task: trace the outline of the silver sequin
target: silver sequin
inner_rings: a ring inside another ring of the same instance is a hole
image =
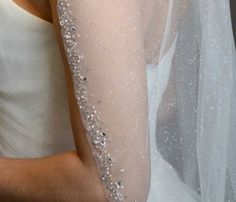
[[[101,126],[103,122],[100,119],[97,115],[95,107],[90,105],[88,98],[87,86],[86,85],[87,81],[87,77],[82,74],[80,63],[83,58],[83,54],[79,53],[79,47],[77,43],[76,38],[81,36],[76,32],[76,28],[71,8],[71,0],[59,0],[57,6],[59,19],[59,23],[61,26],[61,31],[68,62],[70,66],[73,77],[74,88],[78,106],[80,110],[81,116],[86,130],[86,134],[89,140],[95,158],[100,171],[101,181],[103,182],[109,201],[123,201],[128,197],[123,194],[124,187],[121,181],[122,175],[126,169],[120,169],[120,174],[119,179],[115,180],[112,175],[111,169],[116,162],[114,157],[109,154],[107,149],[108,145],[108,135],[106,131]]]

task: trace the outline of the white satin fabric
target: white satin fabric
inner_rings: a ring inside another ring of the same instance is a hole
[[[0,155],[10,157],[35,157],[47,155],[74,149],[74,145],[68,110],[66,82],[65,81],[64,70],[59,52],[54,35],[53,28],[51,24],[32,15],[21,8],[10,0],[1,0],[0,3],[0,95]]]
[[[11,157],[35,157],[44,156],[73,149],[75,149],[69,117],[67,98],[67,92],[64,71],[62,63],[56,43],[52,25],[30,14],[19,7],[9,0],[0,0],[0,113],[0,155]],[[168,51],[164,51],[170,42],[171,36],[167,42],[163,43],[160,60],[158,65],[148,64],[146,68],[148,87],[149,109],[149,122],[151,145],[151,184],[148,202],[224,202],[222,198],[227,194],[216,192],[210,188],[212,184],[207,188],[202,185],[202,196],[199,194],[197,177],[191,175],[191,169],[197,167],[191,159],[184,164],[183,168],[176,163],[174,169],[170,162],[180,161],[180,158],[172,159],[170,158],[169,162],[163,158],[164,153],[160,154],[156,145],[156,139],[157,112],[170,77],[172,62],[176,49],[176,40],[173,41]],[[233,171],[235,167],[235,161],[228,166],[232,173],[231,180],[233,181],[231,186],[233,190],[228,201],[234,202],[235,180],[235,176]],[[231,149],[228,155],[231,159],[235,158],[235,153]],[[210,200],[218,193],[220,196],[217,201]],[[182,172],[180,178],[176,171],[179,168]],[[201,150],[202,157],[208,151],[206,150]],[[200,180],[204,181],[204,176],[210,176],[207,174],[202,176]],[[232,149],[235,142],[231,141],[230,144]],[[179,156],[186,158],[185,153]],[[189,146],[191,141],[183,146]],[[225,182],[225,175],[221,180]],[[193,156],[191,150],[188,154]],[[235,124],[233,119],[231,125]],[[235,136],[230,138],[234,140]],[[204,165],[199,167],[203,169]]]
[[[0,155],[10,157],[39,157],[74,149],[72,134],[69,117],[67,98],[67,93],[63,65],[58,50],[54,36],[53,29],[51,24],[32,15],[16,5],[14,2],[7,0],[1,0],[0,9],[0,23],[1,27],[0,34],[0,101]],[[148,201],[153,202],[157,200],[161,202],[171,202],[176,198],[177,190],[182,192],[182,188],[178,188],[180,181],[173,189],[169,189],[169,183],[173,181],[173,177],[178,182],[178,177],[168,163],[164,161],[160,154],[157,156],[156,137],[155,133],[156,119],[158,107],[165,89],[169,80],[171,64],[175,50],[176,40],[161,61],[159,65],[147,64],[146,68],[148,86],[149,104],[150,133],[152,158],[151,161],[152,179],[151,187]]]

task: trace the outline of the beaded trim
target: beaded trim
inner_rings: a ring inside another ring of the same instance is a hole
[[[79,53],[79,47],[76,41],[76,37],[80,37],[77,33],[71,8],[72,5],[71,0],[57,0],[57,9],[61,31],[68,62],[72,73],[76,100],[81,114],[81,118],[85,127],[87,137],[92,148],[93,154],[95,158],[100,175],[100,179],[105,187],[107,198],[110,201],[123,201],[128,197],[123,194],[124,187],[121,181],[121,178],[125,170],[122,168],[120,171],[120,175],[119,180],[114,180],[112,174],[112,168],[116,162],[114,158],[108,153],[107,148],[108,136],[106,131],[101,126],[103,123],[97,115],[94,105],[90,105],[88,101],[87,82],[87,78],[83,75],[80,63],[83,58],[83,54]]]

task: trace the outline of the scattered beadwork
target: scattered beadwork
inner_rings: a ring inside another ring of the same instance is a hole
[[[77,43],[76,38],[81,36],[76,32],[76,28],[71,8],[71,0],[58,0],[57,7],[58,11],[59,23],[60,23],[62,36],[66,53],[68,62],[70,66],[73,77],[74,88],[78,106],[80,110],[82,120],[85,127],[87,137],[89,141],[100,172],[101,181],[104,183],[105,189],[107,193],[107,197],[109,201],[124,201],[127,196],[123,195],[124,187],[121,181],[122,176],[126,169],[120,169],[120,175],[118,180],[115,180],[112,174],[112,166],[116,163],[114,158],[108,152],[107,148],[108,138],[108,134],[102,126],[103,123],[97,115],[94,105],[90,105],[88,101],[88,94],[86,86],[87,81],[87,77],[83,75],[80,63],[83,58],[83,54],[79,53],[79,47]],[[97,103],[101,103],[100,99]]]

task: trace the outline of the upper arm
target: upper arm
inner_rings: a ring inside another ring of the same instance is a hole
[[[95,157],[102,180],[105,186],[110,185],[110,188],[117,189],[117,193],[124,193],[130,201],[135,199],[139,201],[145,201],[147,196],[149,185],[149,145],[148,120],[147,86],[143,53],[143,39],[141,27],[140,4],[135,1],[114,1],[94,0],[88,1],[82,0],[80,1],[74,1],[73,12],[74,21],[76,28],[76,43],[75,50],[68,50],[83,56],[77,67],[77,74],[81,75],[83,79],[75,75],[72,70],[74,66],[70,53],[66,55],[65,51],[69,48],[67,43],[63,44],[59,22],[56,7],[56,1],[52,1],[52,7],[56,31],[62,54],[65,65],[65,69],[69,93],[69,101],[73,130],[78,151],[85,160]],[[120,180],[125,190],[119,189],[121,188],[113,183],[119,182]],[[111,162],[107,162],[108,156],[111,157]],[[107,170],[110,175],[105,175]],[[109,193],[109,187],[105,188]],[[102,136],[105,132],[106,136]]]

